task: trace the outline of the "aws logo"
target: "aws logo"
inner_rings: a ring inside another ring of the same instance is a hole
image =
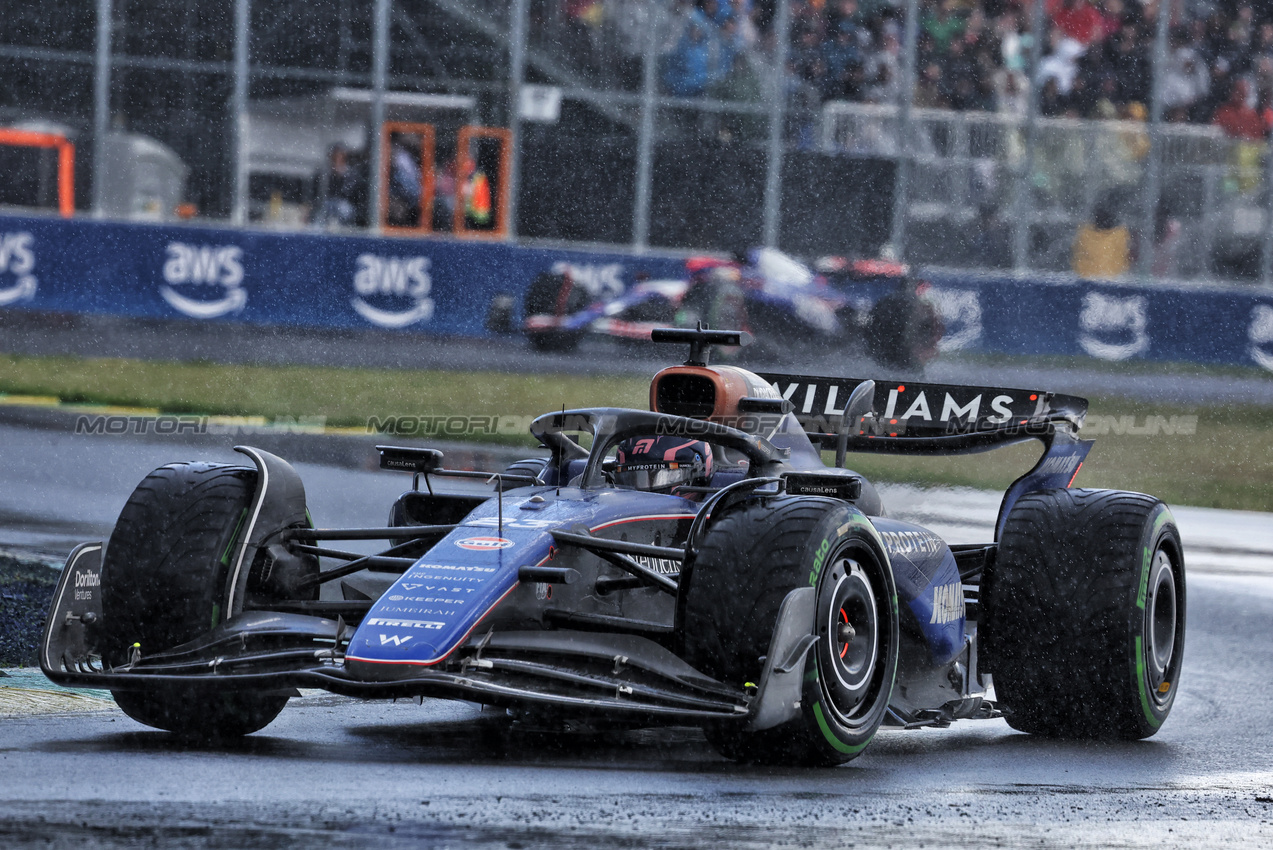
[[[570,274],[574,284],[585,289],[594,297],[616,297],[622,294],[625,288],[622,279],[623,265],[618,263],[604,264],[578,264],[565,261],[557,261],[551,268],[553,274]]]
[[[433,317],[435,306],[431,296],[430,258],[421,256],[391,257],[363,254],[357,258],[353,282],[355,297],[351,299],[352,307],[366,320],[381,327],[402,328],[420,322],[426,322]]]
[[[1147,299],[1143,296],[1130,296],[1124,297],[1089,291],[1084,297],[1079,320],[1080,328],[1079,345],[1091,356],[1106,360],[1121,361],[1146,352],[1149,347]]]
[[[31,300],[35,295],[38,284],[33,272],[36,260],[33,248],[34,238],[29,232],[0,233],[0,306]],[[12,283],[6,286],[9,276],[12,276]]]
[[[938,348],[941,352],[962,350],[973,346],[983,335],[982,309],[978,293],[970,290],[947,289],[935,287],[929,292],[945,325],[945,332],[938,344]]]
[[[1266,304],[1258,304],[1252,310],[1250,322],[1248,329],[1249,353],[1253,360],[1267,370],[1273,370],[1273,335],[1273,306]]]
[[[242,286],[244,280],[243,251],[238,246],[204,246],[173,242],[166,247],[166,259],[162,271],[165,284],[160,287],[160,294],[171,307],[188,316],[201,319],[214,318],[242,310],[247,300],[247,292]]]

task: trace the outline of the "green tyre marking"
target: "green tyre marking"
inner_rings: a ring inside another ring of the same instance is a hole
[[[237,540],[243,524],[249,509],[245,507],[242,511],[231,538],[226,548],[221,557],[220,562],[223,566],[228,566],[231,553]]]
[[[810,586],[816,586],[822,570],[825,565],[825,558],[831,548],[831,538],[824,538],[817,549],[809,577],[809,582]]]
[[[226,547],[220,559],[220,563],[224,566],[228,568],[231,554],[237,541],[245,520],[248,514],[248,508],[246,507],[242,510],[231,538]],[[220,620],[221,608],[218,603],[214,603],[211,620],[211,627],[215,628]]]
[[[826,741],[837,751],[845,754],[852,755],[860,753],[870,742],[873,736],[857,746],[850,746],[841,741],[832,731],[827,723],[821,708],[821,702],[819,701],[813,704],[813,713],[820,729]]]
[[[1154,714],[1146,689],[1146,680],[1143,656],[1143,641],[1141,636],[1137,636],[1134,642],[1135,660],[1133,671],[1137,679],[1139,697],[1143,713],[1152,728],[1156,729],[1160,727],[1162,720]]]
[[[1152,550],[1147,546],[1143,548],[1142,563],[1142,570],[1138,589],[1137,602],[1137,607],[1143,611],[1147,595],[1147,586],[1152,556]],[[1150,545],[1154,541],[1162,527],[1167,521],[1173,519],[1169,510],[1164,505],[1156,518],[1151,530],[1150,537]]]

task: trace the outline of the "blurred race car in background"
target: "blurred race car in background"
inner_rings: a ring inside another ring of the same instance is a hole
[[[531,283],[524,296],[521,328],[534,348],[544,351],[571,351],[588,334],[625,340],[648,340],[652,329],[664,326],[747,329],[758,340],[752,351],[762,359],[781,359],[825,351],[867,354],[881,364],[903,368],[919,368],[935,357],[944,328],[936,308],[926,296],[930,285],[914,277],[908,265],[880,260],[850,260],[840,257],[822,258],[809,267],[775,249],[758,248],[729,260],[698,255],[687,260],[685,280],[642,280],[617,297],[597,300],[567,272],[539,274]]]

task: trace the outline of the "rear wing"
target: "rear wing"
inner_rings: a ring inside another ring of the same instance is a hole
[[[759,376],[771,384],[781,396],[793,405],[792,411],[811,441],[825,449],[841,447],[849,451],[903,454],[944,454],[982,451],[1035,438],[1049,444],[1059,431],[1073,436],[1084,422],[1089,402],[1084,398],[1045,391],[904,381],[876,382],[871,411],[857,422],[844,422],[844,407],[851,393],[865,379],[824,377],[761,372]]]

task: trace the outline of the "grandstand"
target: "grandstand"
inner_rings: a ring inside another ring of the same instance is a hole
[[[913,262],[1049,272],[1070,270],[1076,234],[1102,210],[1128,231],[1140,274],[1178,278],[1273,277],[1273,222],[1266,140],[1273,122],[1273,4],[1223,0],[859,0],[237,0],[216,5],[187,0],[13,0],[0,38],[0,124],[58,131],[76,143],[75,200],[78,210],[154,216],[154,204],[109,203],[94,172],[121,136],[150,140],[171,173],[185,174],[183,209],[203,220],[285,227],[377,227],[380,184],[368,172],[387,169],[396,149],[380,148],[374,118],[439,127],[430,190],[454,192],[457,131],[463,125],[513,128],[510,234],[519,239],[681,250],[724,250],[762,241],[802,254],[897,252]],[[0,187],[0,204],[36,203],[53,197],[44,180]],[[549,94],[546,114],[511,108],[529,85]],[[326,214],[337,191],[360,192],[344,219]],[[0,151],[22,173],[35,153]],[[382,68],[384,97],[358,96],[374,91]],[[344,156],[348,173],[334,174],[332,162]],[[165,199],[159,215],[176,214]]]

